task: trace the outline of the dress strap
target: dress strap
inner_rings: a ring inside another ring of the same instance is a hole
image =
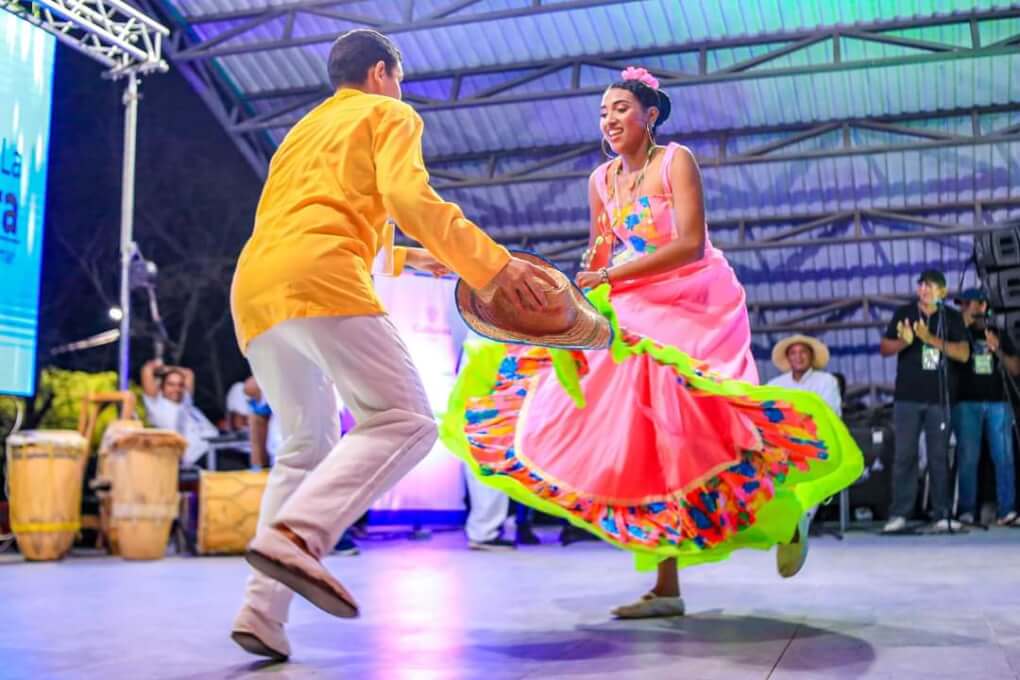
[[[662,163],[662,171],[661,180],[666,193],[672,195],[672,190],[670,180],[670,171],[673,155],[680,145],[674,142],[672,142],[667,145]]]
[[[610,160],[598,166],[594,172],[594,180],[597,191],[604,208],[608,210],[608,190],[607,175],[608,169],[612,161]]]

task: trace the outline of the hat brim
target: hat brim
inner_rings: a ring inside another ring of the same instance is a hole
[[[815,338],[802,335],[795,335],[784,339],[777,343],[772,352],[772,362],[782,372],[789,372],[791,368],[787,356],[788,349],[795,344],[804,344],[811,348],[813,355],[812,368],[816,370],[824,370],[830,361],[830,352],[826,344]]]
[[[458,312],[465,323],[472,331],[484,337],[502,343],[528,345],[574,350],[605,349],[609,347],[614,336],[610,323],[592,304],[578,287],[560,270],[548,260],[537,254],[525,251],[511,251],[514,256],[542,267],[555,277],[567,282],[578,311],[574,324],[564,332],[555,334],[534,335],[496,325],[486,320],[485,315],[479,311],[489,304],[461,279],[456,283],[455,298]]]

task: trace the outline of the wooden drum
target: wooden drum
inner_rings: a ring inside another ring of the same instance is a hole
[[[179,513],[178,479],[179,461],[187,446],[186,440],[174,431],[138,428],[119,423],[110,427],[104,438],[100,454],[101,477],[108,488],[103,495],[103,525],[112,551],[127,559],[159,559],[164,556],[172,523]]]
[[[73,431],[39,431],[16,432],[7,438],[7,472],[9,488],[10,522],[21,552],[27,560],[58,560],[68,552],[80,527],[83,477],[88,451],[88,444],[84,437]]]
[[[197,553],[202,554],[241,554],[255,534],[263,494],[268,478],[268,471],[204,472],[200,474],[199,493],[199,514],[197,534]]]
[[[132,431],[144,429],[144,425],[140,420],[120,419],[112,422],[104,431],[99,450],[96,477],[91,483],[93,488],[97,490],[97,495],[100,501],[100,528],[106,547],[111,554],[118,554],[116,531],[112,523],[112,510],[113,500],[111,492],[112,482],[111,455],[114,438],[122,432],[128,430]]]

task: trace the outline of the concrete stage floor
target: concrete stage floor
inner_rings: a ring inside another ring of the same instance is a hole
[[[0,678],[204,678],[510,679],[515,678],[681,678],[688,680],[720,678],[946,678],[974,680],[1020,678],[1020,530],[995,529],[966,535],[885,537],[853,532],[842,543],[830,537],[813,539],[808,564],[799,576],[786,582],[775,574],[773,553],[746,552],[723,564],[696,568],[682,573],[689,613],[684,619],[635,622],[611,621],[608,610],[643,593],[650,577],[634,572],[627,556],[600,544],[544,545],[501,554],[469,552],[460,533],[437,534],[430,542],[364,541],[360,557],[329,557],[328,563],[361,602],[363,618],[352,622],[332,618],[296,600],[288,629],[295,656],[286,664],[262,664],[236,647],[227,637],[247,569],[240,558],[172,558],[140,564],[79,553],[59,563],[27,564],[15,555],[0,555]]]

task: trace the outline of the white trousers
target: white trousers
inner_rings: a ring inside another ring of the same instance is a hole
[[[279,422],[282,438],[262,501],[258,529],[282,523],[301,537],[314,555],[321,558],[335,546],[340,535],[367,510],[371,503],[425,457],[436,441],[437,429],[420,377],[393,323],[385,316],[292,318],[251,340],[247,353],[252,372]],[[253,571],[246,588],[245,605],[276,621],[286,622],[292,591],[275,581]],[[335,387],[358,423],[342,440]]]
[[[489,541],[498,538],[509,509],[509,497],[503,493],[483,483],[465,467],[465,472],[467,488],[470,500],[470,509],[466,522],[465,529],[469,541],[479,543]]]

